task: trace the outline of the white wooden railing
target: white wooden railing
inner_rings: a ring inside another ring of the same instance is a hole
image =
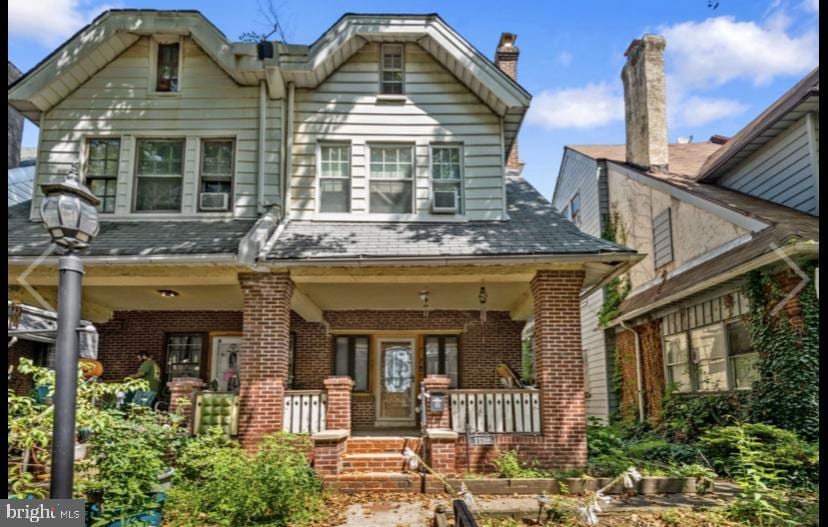
[[[292,433],[315,433],[326,430],[325,424],[327,403],[327,396],[323,390],[292,390],[285,393],[282,431]]]
[[[501,433],[541,433],[539,391],[534,389],[499,389],[497,390],[453,390],[449,391],[452,429],[459,433],[465,433],[467,429],[476,432]]]

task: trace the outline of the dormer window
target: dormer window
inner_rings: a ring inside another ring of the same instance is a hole
[[[579,225],[580,223],[580,212],[581,206],[580,201],[580,197],[579,193],[576,193],[571,200],[569,206],[571,220],[574,224]]]
[[[402,95],[404,92],[404,44],[382,44],[381,49],[381,66],[380,93],[386,95]]]
[[[158,92],[170,92],[174,93],[179,91],[179,67],[180,43],[176,42],[174,43],[158,43],[157,48],[156,79],[155,90]]]

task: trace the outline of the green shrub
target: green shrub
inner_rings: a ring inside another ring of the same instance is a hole
[[[693,395],[681,394],[675,391],[675,387],[671,386],[666,389],[666,394],[662,401],[662,415],[658,431],[669,439],[680,442],[693,442],[706,430],[712,427],[729,425],[741,420],[746,416],[746,400],[749,396],[749,392],[739,392],[731,394]]]
[[[193,527],[207,524],[228,526],[255,525],[293,526],[305,524],[319,516],[321,509],[321,485],[310,467],[305,454],[309,446],[309,440],[305,437],[276,434],[266,437],[255,455],[248,454],[236,442],[225,439],[221,431],[215,428],[209,433],[194,440],[186,446],[178,459],[178,471],[165,508],[166,516],[170,526]]]
[[[819,463],[818,444],[810,444],[798,437],[795,433],[762,423],[749,423],[744,425],[722,427],[711,429],[702,436],[699,442],[700,447],[719,473],[732,476],[743,470],[744,454],[739,450],[736,439],[742,437],[751,447],[752,462],[768,469],[779,471],[778,482],[790,488],[814,488],[819,482]]]
[[[498,452],[492,462],[497,473],[500,477],[512,479],[522,479],[541,478],[550,477],[549,473],[535,468],[520,461],[517,452],[513,450]]]

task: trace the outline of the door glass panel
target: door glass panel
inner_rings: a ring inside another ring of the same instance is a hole
[[[408,419],[413,417],[412,397],[413,393],[413,350],[411,344],[406,342],[391,342],[382,344],[382,360],[381,413],[380,417],[394,419]]]
[[[355,354],[354,358],[355,366],[354,370],[355,376],[354,380],[355,384],[353,390],[363,392],[368,390],[368,363],[369,353],[368,338],[357,338],[355,344]]]
[[[451,383],[450,388],[457,388],[459,384],[458,371],[458,342],[456,337],[447,337],[445,341],[445,374],[451,378]]]

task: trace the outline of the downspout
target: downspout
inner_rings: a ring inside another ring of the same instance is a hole
[[[257,187],[257,213],[261,214],[264,210],[265,193],[264,189],[265,173],[265,154],[266,142],[265,138],[266,132],[266,107],[267,95],[266,80],[261,80],[259,86],[259,121],[258,134]]]
[[[637,385],[637,397],[639,417],[639,421],[643,423],[645,419],[645,405],[644,400],[643,377],[641,362],[640,337],[636,331],[628,326],[625,321],[620,322],[620,326],[624,329],[632,332],[634,336],[635,348],[636,371]]]
[[[287,116],[285,129],[286,142],[284,155],[285,157],[285,171],[284,178],[285,182],[284,193],[284,202],[283,217],[287,219],[290,217],[291,197],[292,158],[294,109],[295,93],[295,86],[293,82],[289,82],[287,96]]]

